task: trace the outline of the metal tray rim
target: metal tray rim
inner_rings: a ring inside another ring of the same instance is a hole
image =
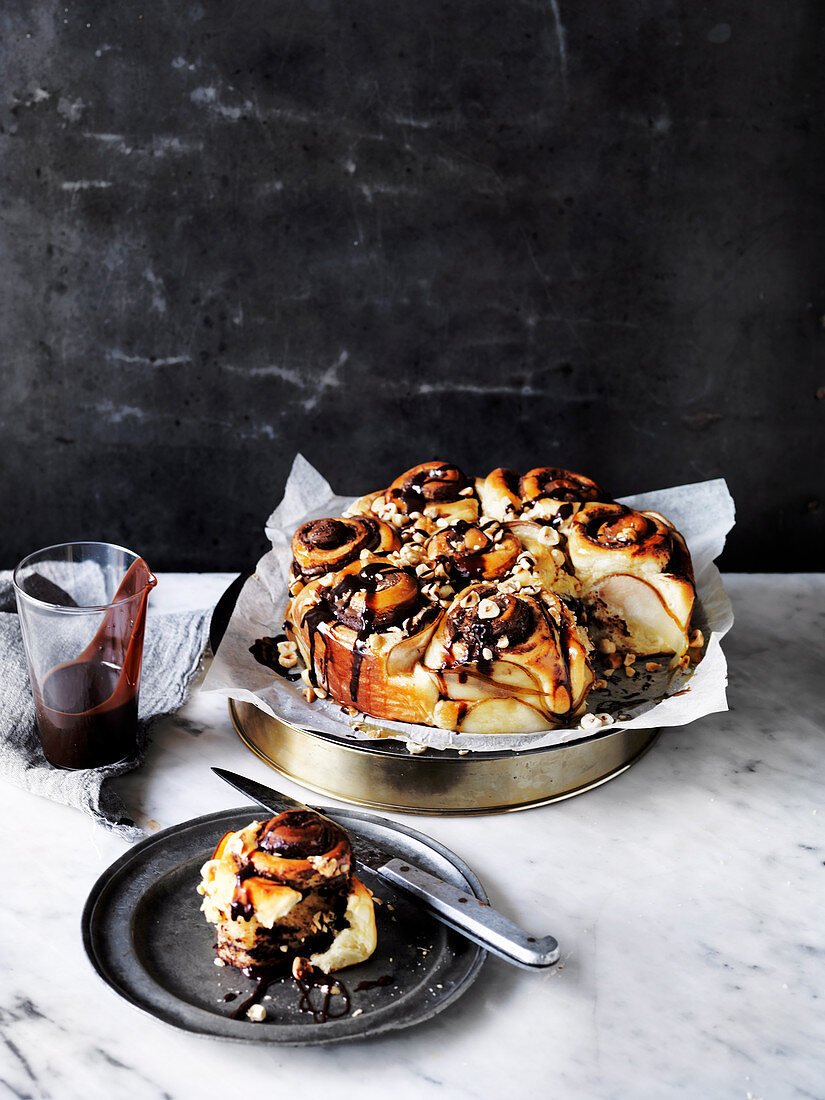
[[[641,748],[615,768],[594,780],[560,793],[514,803],[468,808],[434,808],[430,806],[415,806],[358,798],[312,782],[303,776],[294,774],[263,751],[247,733],[239,716],[235,700],[229,699],[228,704],[230,720],[237,735],[250,751],[279,774],[318,794],[352,805],[386,812],[433,816],[485,816],[498,813],[516,812],[560,802],[595,789],[620,775],[644,757],[659,740],[662,730],[638,731],[650,734]],[[321,737],[343,754],[352,753],[412,762],[415,767],[419,761],[426,760],[427,766],[441,763],[445,766],[462,767],[463,758],[441,756],[436,749],[413,757],[384,751],[378,746],[351,741],[341,741],[329,736],[305,730],[279,719],[279,723],[300,737],[312,739]],[[565,744],[520,752],[510,751],[495,753],[474,754],[474,763],[498,763],[530,755],[547,756],[565,749],[578,748],[586,742],[579,741]],[[586,739],[587,743],[603,740],[611,734]]]

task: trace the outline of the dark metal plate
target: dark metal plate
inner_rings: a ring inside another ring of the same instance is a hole
[[[199,911],[202,898],[197,892],[201,865],[208,859],[221,835],[265,816],[260,806],[254,806],[208,815],[173,827],[133,847],[101,876],[88,897],[82,919],[84,946],[97,973],[122,997],[156,1018],[190,1032],[234,1040],[295,1045],[329,1043],[365,1037],[419,1023],[437,1014],[460,996],[475,979],[487,953],[431,917],[365,870],[357,872],[383,904],[376,906],[379,945],[373,958],[332,977],[351,992],[351,1012],[319,1024],[299,1008],[301,992],[288,975],[272,984],[265,1005],[268,1017],[261,1023],[231,1019],[233,1008],[252,993],[256,984],[232,968],[214,966],[214,930]],[[480,881],[460,859],[437,842],[409,828],[359,812],[335,808],[350,835],[357,860],[360,834],[486,902],[486,895]],[[356,992],[357,984],[392,976],[387,984]]]

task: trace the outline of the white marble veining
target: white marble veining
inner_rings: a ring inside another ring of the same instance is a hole
[[[565,1100],[734,1098],[776,1100],[825,1096],[825,1031],[819,994],[825,984],[825,824],[822,673],[825,577],[727,576],[738,622],[725,645],[730,667],[729,711],[665,733],[653,750],[623,776],[583,796],[528,812],[479,818],[398,817],[449,845],[480,874],[495,905],[527,927],[559,938],[561,963],[545,974],[520,971],[490,957],[470,992],[434,1020],[392,1036],[326,1048],[259,1048],[198,1038],[179,1032],[136,1010],[100,982],[84,956],[78,925],[83,902],[94,881],[127,846],[76,812],[3,785],[0,813],[5,841],[0,847],[4,904],[0,910],[0,1096],[92,1100],[333,1095],[476,1098],[537,1096]],[[136,818],[152,830],[238,803],[208,767],[218,764],[270,782],[276,776],[236,738],[220,701],[195,697],[179,714],[157,726],[145,766],[119,781],[119,790]],[[227,576],[165,576],[168,605],[206,606],[225,588]],[[278,779],[283,788],[301,797],[302,789]]]

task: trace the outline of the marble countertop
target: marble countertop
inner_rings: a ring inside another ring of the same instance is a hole
[[[476,982],[459,1001],[425,1024],[382,1037],[328,1047],[276,1048],[209,1040],[173,1029],[133,1008],[99,980],[84,954],[78,923],[85,899],[96,879],[128,846],[77,812],[2,784],[0,867],[6,900],[0,911],[0,1096],[95,1100],[284,1095],[293,1096],[426,1097],[681,1098],[825,1098],[825,1033],[819,996],[825,985],[825,752],[825,705],[821,690],[825,576],[730,575],[725,579],[738,621],[724,644],[730,665],[729,711],[665,733],[652,750],[622,776],[587,794],[526,812],[477,818],[397,817],[449,846],[480,875],[494,905],[529,929],[558,937],[560,963],[545,973],[524,972],[489,956]],[[215,764],[279,785],[299,798],[307,794],[266,767],[236,737],[222,701],[195,694],[182,710],[156,727],[144,766],[116,783],[132,815],[151,832],[240,802],[208,769]],[[157,591],[169,606],[210,606],[227,586],[230,575],[166,575]]]

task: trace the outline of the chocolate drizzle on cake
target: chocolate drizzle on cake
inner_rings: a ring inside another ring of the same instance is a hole
[[[621,654],[652,652],[657,643],[680,658],[686,647],[695,592],[688,550],[671,524],[655,513],[636,513],[612,500],[591,478],[559,467],[537,467],[522,475],[502,466],[483,478],[468,479],[454,463],[425,462],[398,476],[386,489],[363,496],[344,518],[313,521],[294,558],[305,569],[304,550],[332,556],[346,547],[344,524],[370,520],[381,538],[343,565],[327,556],[327,568],[305,584],[291,580],[287,629],[308,665],[306,698],[331,698],[351,719],[359,712],[374,718],[415,722],[468,733],[530,732],[569,722],[582,714],[587,696],[597,682],[593,662],[594,646],[613,644]],[[663,604],[637,625],[637,607],[652,608],[656,597]],[[637,672],[622,655],[628,679]]]
[[[320,1025],[328,1020],[342,1017],[350,1011],[351,1003],[350,994],[343,982],[336,978],[325,975],[323,981],[319,980],[295,977],[293,979],[301,992],[301,998],[298,1005],[300,1012],[311,1014],[315,1023]],[[318,989],[323,998],[319,1007],[313,1003],[313,993]],[[339,997],[342,1003],[337,1011],[332,1010],[333,999]]]
[[[349,626],[360,634],[388,628],[407,617],[416,609],[419,602],[419,591],[418,580],[413,570],[407,567],[400,567],[384,562],[371,562],[357,572],[347,574],[330,592],[327,601],[337,620]]]
[[[315,638],[318,625],[323,621],[338,621],[349,627],[357,633],[353,650],[349,689],[351,698],[357,701],[361,667],[369,640],[374,633],[383,631],[413,616],[420,608],[422,602],[419,582],[414,570],[408,567],[400,567],[387,562],[370,562],[357,571],[345,574],[334,588],[324,590],[318,605],[308,610],[303,619],[310,632],[310,676],[317,687],[315,667]]]
[[[533,502],[539,500],[547,500],[579,504],[589,501],[607,499],[604,493],[597,484],[590,479],[561,468],[545,467],[532,470],[520,479],[518,491],[525,502]]]
[[[366,991],[380,987],[385,987],[393,983],[394,979],[394,975],[383,975],[376,979],[368,979],[360,981],[354,988],[354,992]]]

